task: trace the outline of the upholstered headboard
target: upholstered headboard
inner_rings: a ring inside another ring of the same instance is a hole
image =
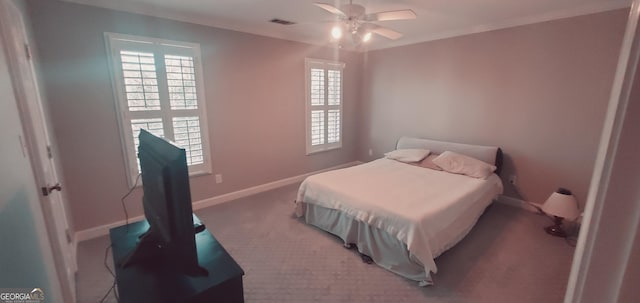
[[[397,141],[396,149],[402,149],[415,148],[428,149],[433,153],[439,154],[445,151],[451,151],[469,156],[483,161],[487,163],[494,164],[497,168],[495,173],[499,175],[501,171],[502,163],[502,150],[498,147],[490,146],[474,145],[433,140],[407,137],[402,137]]]

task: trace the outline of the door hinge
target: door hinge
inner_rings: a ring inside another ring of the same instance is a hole
[[[66,237],[68,243],[72,243],[72,239],[69,229],[65,229],[65,233]]]
[[[51,146],[47,146],[47,154],[49,159],[52,159],[52,151]]]
[[[24,45],[26,58],[28,59],[32,59],[30,58],[32,57],[30,48],[29,44],[25,43]]]

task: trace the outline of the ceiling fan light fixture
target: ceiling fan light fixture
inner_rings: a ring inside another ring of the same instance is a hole
[[[385,11],[367,14],[365,7],[359,4],[353,4],[351,0],[347,4],[343,5],[339,8],[329,3],[315,2],[312,4],[334,15],[337,22],[331,29],[331,42],[341,41],[345,35],[356,45],[369,42],[371,40],[374,33],[385,38],[392,40],[396,40],[402,37],[402,33],[374,23],[380,21],[416,19],[416,14],[410,9],[404,9],[392,11]]]
[[[365,43],[371,40],[372,36],[372,33],[370,32],[366,32],[362,37],[362,42],[366,42]]]
[[[342,29],[339,25],[335,25],[332,29],[331,31],[331,35],[333,39],[338,40],[342,37]]]

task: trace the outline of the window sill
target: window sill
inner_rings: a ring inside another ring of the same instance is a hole
[[[210,175],[214,174],[210,171],[196,171],[192,173],[190,172],[188,175],[189,178],[203,176],[208,175]],[[141,176],[140,179],[137,183],[138,184],[133,184],[129,183],[129,185],[130,187],[135,186],[135,188],[141,188],[143,184]],[[137,177],[133,179],[134,181]]]
[[[341,146],[338,146],[334,147],[330,147],[322,149],[310,151],[307,151],[306,154],[308,156],[320,153],[327,152],[335,150],[341,149]]]
[[[208,175],[212,175],[213,173],[210,171],[196,171],[192,173],[189,173],[189,177],[196,177]]]

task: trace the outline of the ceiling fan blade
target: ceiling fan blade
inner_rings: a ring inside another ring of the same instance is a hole
[[[402,33],[383,27],[376,27],[371,30],[371,32],[372,32],[392,40],[396,40],[402,37],[403,35]]]
[[[390,11],[368,14],[364,18],[364,20],[369,21],[384,21],[399,20],[403,20],[416,19],[417,15],[413,11],[409,9],[403,9],[405,10]]]
[[[334,6],[330,4],[325,3],[315,2],[313,4],[331,13],[339,16],[346,17],[346,14],[339,9]]]

